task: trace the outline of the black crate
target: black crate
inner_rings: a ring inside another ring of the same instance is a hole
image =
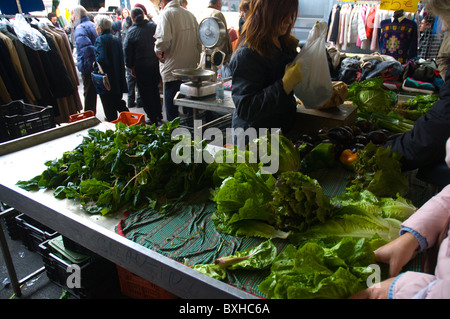
[[[5,105],[0,105],[0,142],[3,142],[36,133],[56,127],[52,105],[44,107],[28,104],[21,101],[13,101]]]
[[[92,255],[93,253],[88,249],[72,240],[65,236],[62,236],[63,242],[66,249],[79,253],[88,255]]]
[[[58,234],[57,232],[22,213],[15,217],[20,234],[21,239],[26,248],[32,251],[38,251],[41,243],[49,239],[55,238]]]
[[[54,283],[67,291],[73,296],[78,299],[122,298],[118,276],[115,264],[99,256],[94,254],[84,261],[78,264],[80,271],[80,278],[81,288],[69,288],[67,283],[68,277],[73,274],[67,269],[72,264],[63,255],[53,250],[49,243],[51,239],[44,242],[39,245],[39,253],[42,257],[48,278]]]
[[[14,209],[13,212],[12,212],[3,218],[5,223],[6,229],[9,235],[12,240],[20,240],[21,238],[21,231],[15,218],[17,216],[21,214],[21,213]]]

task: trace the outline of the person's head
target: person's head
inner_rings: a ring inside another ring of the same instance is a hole
[[[134,8],[139,8],[143,11],[145,16],[147,16],[147,10],[145,6],[145,5],[138,3],[136,4],[135,4]]]
[[[56,13],[52,12],[50,13],[49,13],[47,17],[50,21],[52,24],[56,25],[57,23],[57,17]]]
[[[420,32],[424,32],[428,30],[432,29],[434,22],[434,18],[432,15],[428,14],[427,16],[423,18],[419,26],[419,30]]]
[[[167,5],[167,4],[171,2],[173,0],[160,0],[159,5],[160,9],[163,10]]]
[[[121,8],[116,8],[115,11],[117,20],[118,19],[120,19],[122,14],[122,10],[124,9]]]
[[[129,15],[130,17],[130,10],[126,8],[125,7],[122,11],[121,16],[124,21]]]
[[[96,29],[98,35],[99,33],[99,35],[103,32],[107,30],[111,30],[112,26],[112,21],[110,17],[106,15],[102,14],[100,14],[96,16],[95,15],[94,22]]]
[[[424,5],[429,13],[440,18],[443,25],[446,30],[450,25],[450,1],[446,0],[424,0]]]
[[[270,0],[251,0],[249,13],[240,36],[240,44],[247,44],[249,48],[253,49],[263,56],[269,56],[273,54],[275,40],[278,38],[281,44],[293,49],[296,47],[298,42],[291,35],[291,31],[297,18],[298,6],[298,0],[280,0],[276,1]]]
[[[180,4],[183,8],[187,9],[188,1],[186,0],[180,0]]]
[[[75,22],[84,17],[87,16],[87,11],[83,6],[79,5],[80,6],[76,6],[72,9],[72,13],[73,21]]]
[[[143,22],[145,18],[144,13],[144,12],[140,7],[136,7],[132,9],[131,13],[131,17],[132,21],[136,24],[139,24]]]
[[[209,7],[212,7],[218,10],[221,10],[222,6],[222,0],[209,0]]]
[[[246,19],[248,15],[250,2],[249,0],[242,0],[240,3],[239,7],[239,11],[240,15],[241,16],[243,20],[247,20]]]

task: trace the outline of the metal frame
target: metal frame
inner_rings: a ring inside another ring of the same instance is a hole
[[[14,152],[0,157],[0,165],[2,172],[0,176],[0,201],[3,202],[83,246],[90,250],[181,298],[237,298],[241,299],[258,298],[252,294],[225,283],[209,277],[174,260],[164,256],[121,236],[114,231],[115,226],[122,216],[120,213],[106,217],[87,214],[69,200],[58,200],[53,197],[53,192],[49,191],[28,192],[14,185],[23,167],[23,163],[34,166],[27,171],[35,171],[36,175],[40,174],[42,163],[34,163],[33,155],[40,150],[48,150],[49,154],[40,156],[49,156],[53,154],[58,157],[65,151],[71,149],[58,149],[58,145],[70,148],[74,142],[69,140],[87,134],[87,127],[103,129],[105,124],[91,119],[87,119],[70,124],[65,127],[56,128],[47,133],[43,132],[17,141],[12,141]],[[33,140],[36,145],[30,147]],[[4,148],[2,143],[0,149]],[[21,145],[26,146],[21,149]]]

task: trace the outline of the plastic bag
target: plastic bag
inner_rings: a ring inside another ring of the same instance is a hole
[[[20,14],[16,14],[14,22],[14,30],[19,40],[25,45],[35,50],[40,50],[49,51],[50,49],[46,39],[39,31],[35,29],[25,20],[24,16]]]
[[[302,80],[294,89],[294,93],[302,102],[306,108],[316,109],[325,104],[331,98],[333,91],[331,78],[326,51],[325,39],[328,26],[326,22],[317,22],[310,32],[306,43],[293,62],[301,62]]]

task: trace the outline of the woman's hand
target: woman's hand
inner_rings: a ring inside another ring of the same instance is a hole
[[[420,246],[415,236],[409,232],[406,233],[387,244],[375,250],[375,258],[377,262],[381,262],[389,264],[389,277],[393,277],[397,276],[400,272],[403,266],[405,266],[412,258],[416,249]]]
[[[387,299],[389,294],[389,290],[391,285],[395,278],[396,277],[393,277],[376,284],[351,296],[350,299]]]
[[[302,81],[301,65],[299,62],[295,62],[289,65],[288,65],[285,71],[285,73],[282,79],[283,87],[286,93],[289,94],[291,93],[296,85]]]

